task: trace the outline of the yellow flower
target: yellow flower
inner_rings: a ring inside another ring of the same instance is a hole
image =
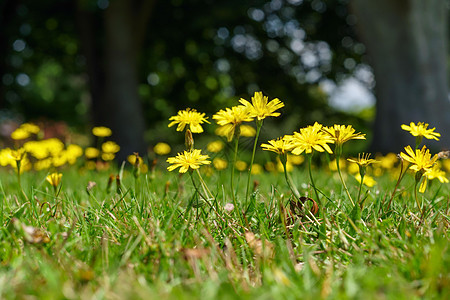
[[[215,169],[219,170],[223,170],[227,168],[228,164],[228,162],[224,159],[217,157],[213,159],[213,165]]]
[[[45,159],[39,160],[34,163],[34,168],[37,172],[38,171],[46,169],[49,169],[52,165],[52,160],[51,158],[47,158]]]
[[[54,187],[60,186],[59,185],[61,181],[62,175],[61,173],[52,173],[46,177],[46,180]]]
[[[430,180],[437,178],[441,183],[445,183],[449,182],[448,177],[447,179],[445,171],[441,170],[437,163],[432,168],[427,171],[426,170],[425,176]]]
[[[11,138],[15,140],[20,140],[27,139],[30,135],[30,133],[22,128],[19,127],[11,133]]]
[[[140,165],[143,163],[143,159],[138,155],[134,154],[127,156],[127,161],[134,166],[137,165],[139,166]]]
[[[284,107],[284,103],[277,98],[274,99],[268,102],[268,96],[263,96],[262,92],[255,92],[254,96],[251,99],[252,103],[246,100],[241,98],[239,102],[250,110],[250,116],[255,117],[259,120],[263,120],[267,117],[272,116],[276,117],[280,115],[280,113],[275,111],[283,107]]]
[[[20,149],[10,151],[10,155],[13,160],[18,161],[22,160],[26,155],[25,149],[23,148],[18,148]]]
[[[370,159],[371,154],[369,153],[363,153],[362,155],[360,154],[358,158],[359,159],[346,159],[349,161],[357,164],[360,168],[363,167],[365,167],[364,168],[373,163],[377,163],[380,162],[374,159]]]
[[[440,134],[436,132],[434,132],[435,128],[427,129],[428,125],[430,124],[421,122],[417,123],[417,125],[413,122],[412,121],[409,126],[404,124],[400,126],[403,130],[408,131],[414,136],[417,137],[424,137],[427,139],[432,139],[439,140]]]
[[[105,153],[116,153],[120,150],[120,146],[114,142],[112,141],[108,141],[104,143],[103,143],[101,147],[102,147],[102,151]]]
[[[235,106],[231,108],[227,108],[218,112],[212,117],[221,127],[220,131],[222,135],[226,136],[229,143],[233,138],[235,134],[236,129],[240,126],[242,122],[249,122],[254,119],[250,116],[250,109],[244,106],[238,105],[240,106]]]
[[[422,177],[426,172],[430,171],[437,160],[439,156],[435,155],[432,158],[428,148],[427,150],[425,145],[420,150],[416,148],[415,153],[410,146],[405,147],[406,154],[402,152],[400,154],[401,158],[413,164],[410,168],[415,171],[416,175],[415,179],[417,184]],[[419,188],[419,192],[421,193],[425,192],[427,184],[428,179],[425,175],[425,177],[421,184]]]
[[[260,144],[263,149],[263,150],[270,151],[274,152],[280,155],[284,155],[285,154],[293,149],[293,146],[291,142],[291,141],[286,140],[283,136],[283,138],[279,138],[275,140],[269,140],[268,143],[270,144]]]
[[[305,157],[300,155],[292,155],[288,154],[287,159],[287,161],[293,164],[294,165],[299,165],[303,163],[305,159]]]
[[[208,151],[214,153],[220,152],[224,148],[225,144],[221,141],[219,140],[218,140],[208,143],[207,148]]]
[[[423,146],[422,149],[416,149],[414,153],[413,149],[409,146],[405,147],[406,154],[401,151],[400,155],[403,159],[413,164],[410,168],[416,172],[421,172],[423,175],[427,171],[431,169],[435,162],[437,161],[438,157],[437,155],[431,156],[429,149],[426,149],[426,146]]]
[[[331,171],[337,171],[337,164],[336,160],[334,160],[330,162],[328,166]],[[346,161],[344,159],[340,158],[339,159],[339,164],[341,168],[345,168],[346,166]]]
[[[329,135],[325,134],[322,130],[322,125],[316,122],[314,125],[303,128],[300,129],[300,132],[294,132],[294,134],[285,136],[285,140],[286,139],[291,142],[293,147],[292,154],[298,155],[304,152],[310,153],[314,150],[321,152],[326,151],[331,154],[332,152],[331,148],[329,147],[328,143],[333,143],[333,141]]]
[[[263,168],[260,164],[254,163],[252,167],[251,174],[256,175],[263,173],[264,169]]]
[[[177,115],[169,118],[170,121],[173,121],[167,126],[170,127],[174,125],[178,124],[176,131],[183,131],[186,125],[189,125],[190,130],[194,133],[199,133],[203,132],[203,128],[200,124],[205,123],[203,122],[209,123],[205,117],[205,113],[200,113],[193,109],[187,108],[186,110],[182,110],[178,111]]]
[[[237,170],[242,172],[246,170],[247,166],[247,163],[246,162],[241,160],[237,160],[235,163],[235,166]]]
[[[85,150],[85,156],[87,159],[91,159],[96,158],[100,155],[100,151],[96,148],[92,147],[87,147]]]
[[[153,150],[157,155],[161,155],[161,156],[169,154],[171,152],[171,148],[168,144],[163,142],[159,142],[154,146]]]
[[[93,135],[97,136],[98,137],[107,137],[112,135],[112,132],[110,128],[102,126],[98,126],[100,127],[94,127],[92,130]]]
[[[370,188],[377,184],[373,177],[369,176],[370,175],[365,175],[363,180],[363,184]],[[355,175],[355,179],[360,183],[361,183],[361,175],[358,173],[359,174]]]
[[[115,154],[113,153],[102,153],[101,158],[103,159],[101,160],[107,161],[111,161],[115,158]]]
[[[254,137],[256,134],[256,129],[250,125],[246,125],[244,124],[240,126],[240,136],[247,137]]]
[[[397,161],[398,161],[398,157],[397,154],[393,153],[389,153],[384,156],[379,156],[375,157],[380,161],[380,166],[383,168],[388,169],[392,169]]]
[[[40,131],[40,127],[32,123],[24,123],[19,127],[26,131],[32,134],[38,134]]]
[[[341,145],[346,142],[353,139],[365,139],[365,134],[357,133],[355,133],[355,129],[350,125],[347,126],[343,125],[334,125],[331,127],[323,127],[323,131],[327,133],[334,141],[336,145]]]
[[[284,173],[284,167],[282,162],[279,157],[277,157],[277,161],[276,166],[277,171],[282,173],[283,171]],[[286,163],[286,171],[288,172],[292,172],[294,168],[291,162],[288,160]]]
[[[172,171],[179,167],[180,167],[179,173],[186,173],[190,169],[198,169],[202,165],[206,165],[212,162],[208,160],[209,156],[200,154],[202,150],[194,149],[190,151],[185,151],[182,153],[178,153],[176,157],[169,157],[167,160],[168,163],[171,164],[167,169],[170,171]]]

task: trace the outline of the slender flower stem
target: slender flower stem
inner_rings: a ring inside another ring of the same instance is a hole
[[[340,155],[336,155],[336,163],[338,174],[345,190],[348,197],[353,206],[355,205],[354,201],[353,201],[348,189],[344,180],[341,173],[340,164],[339,159],[340,161]],[[359,199],[359,196],[358,197]]]
[[[286,163],[286,162],[281,159],[284,171],[285,179],[291,191],[296,199],[299,200],[300,196],[300,195],[297,188],[293,185],[292,181],[287,172]]]
[[[361,199],[360,198],[363,184],[364,174],[362,174],[361,177],[361,179],[358,193],[357,202],[358,203],[360,204]]]
[[[313,179],[312,172],[312,153],[308,155],[308,165],[309,173],[311,184],[312,185],[315,192],[316,198],[319,203],[321,202],[319,196],[318,192]]]
[[[208,197],[211,196],[212,200],[213,199],[215,198],[213,194],[211,192],[206,184],[206,183],[203,179],[199,171],[199,169],[197,169],[195,170],[198,175],[203,188]]]
[[[237,210],[237,207],[238,209],[236,198],[236,192],[234,186],[234,182],[235,166],[237,158],[238,147],[239,141],[239,135],[238,135],[234,137],[235,142],[234,149],[233,159],[231,169],[231,192],[233,200],[233,203]]]
[[[256,122],[257,126],[255,140],[254,142],[252,154],[249,168],[248,172],[247,183],[246,192],[245,203],[247,204],[249,193],[251,177],[251,173],[255,155],[257,144],[257,143],[262,125],[263,125],[263,120],[257,120]]]
[[[244,221],[242,216],[241,213],[240,207],[237,202],[236,196],[236,192],[234,186],[234,180],[235,166],[237,158],[238,149],[239,141],[239,134],[238,134],[234,136],[235,143],[234,148],[234,152],[231,170],[231,192],[234,206],[239,218],[242,227],[244,227]]]

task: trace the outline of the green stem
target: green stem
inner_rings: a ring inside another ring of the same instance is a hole
[[[358,203],[360,203],[361,199],[360,199],[363,183],[364,175],[365,174],[361,175],[361,179],[358,193],[357,202]]]
[[[234,186],[234,181],[235,165],[237,158],[239,139],[239,134],[234,137],[235,142],[233,159],[232,163],[231,172],[231,191],[233,202],[233,204],[237,213],[242,227],[244,228],[244,222],[241,211],[240,207],[237,202],[236,196],[236,192]]]
[[[308,165],[309,173],[311,184],[312,185],[315,192],[316,197],[317,201],[319,204],[321,203],[318,192],[313,179],[312,172],[312,153],[310,154],[308,154]]]
[[[248,172],[247,183],[246,192],[245,203],[247,204],[249,194],[251,177],[251,173],[255,155],[257,144],[257,143],[262,125],[263,124],[263,120],[257,120],[256,122],[257,126],[255,140],[254,142],[252,154],[249,168]]]
[[[353,201],[348,189],[344,180],[341,173],[340,164],[339,159],[340,161],[340,155],[336,155],[335,160],[336,158],[336,163],[338,174],[345,190],[348,197],[353,206],[356,204]],[[359,199],[359,196],[358,197]]]
[[[238,147],[239,141],[239,136],[235,136],[234,139],[235,139],[234,152],[232,164],[231,169],[231,192],[233,200],[233,203],[236,209],[238,209],[236,198],[236,192],[234,186],[234,180],[235,166],[237,158]]]
[[[204,190],[207,195],[211,196],[212,200],[213,199],[215,198],[213,194],[211,192],[206,184],[206,183],[203,179],[199,171],[199,169],[197,169],[195,170],[199,177],[201,183]]]
[[[282,159],[281,160],[283,167],[284,171],[285,179],[291,191],[296,199],[299,200],[300,196],[300,194],[297,188],[293,185],[292,181],[287,172],[286,163],[287,162]]]

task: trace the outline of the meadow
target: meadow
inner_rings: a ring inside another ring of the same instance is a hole
[[[158,142],[147,155],[130,154],[127,162],[116,164],[113,159],[121,147],[108,139],[111,133],[107,127],[95,127],[91,133],[97,137],[97,147],[86,147],[43,138],[39,126],[24,123],[10,135],[15,146],[0,149],[0,225],[0,299],[196,299],[450,299],[449,202],[449,186],[445,171],[450,171],[447,151],[431,154],[425,143],[430,139],[439,140],[440,135],[425,123],[403,124],[404,133],[416,136],[416,145],[406,145],[401,154],[373,155],[361,153],[358,158],[346,155],[347,143],[365,143],[365,134],[357,132],[351,125],[323,126],[317,123],[269,141],[260,141],[258,137],[265,119],[281,117],[279,111],[284,104],[276,98],[270,101],[259,92],[249,101],[242,99],[238,105],[221,110],[210,118],[192,109],[183,110],[169,120],[169,126],[185,137],[185,150],[173,154],[170,145]],[[204,132],[203,126],[216,126],[218,136],[209,144],[196,148],[196,138]],[[251,153],[243,158],[240,148],[243,138],[252,140]]]

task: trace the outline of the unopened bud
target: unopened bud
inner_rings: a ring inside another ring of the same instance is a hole
[[[188,129],[187,128],[185,135],[185,145],[187,150],[190,151],[194,148],[194,140],[191,131]]]

